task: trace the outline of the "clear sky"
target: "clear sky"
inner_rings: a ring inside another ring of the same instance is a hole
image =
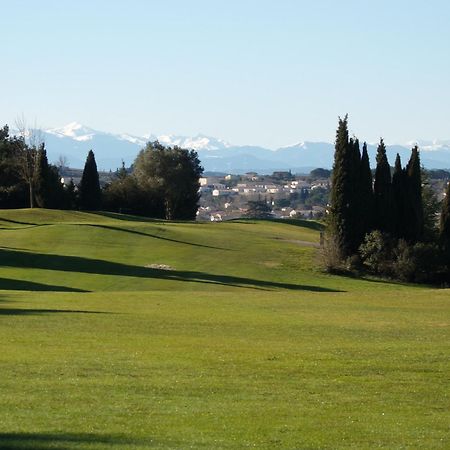
[[[349,112],[351,131],[364,140],[375,141],[382,135],[388,143],[403,142],[415,139],[450,139],[450,1],[446,0],[235,0],[38,0],[0,0],[1,85],[0,122],[12,124],[20,114],[43,127],[60,126],[74,120],[101,130],[116,132],[193,135],[201,133],[224,139],[236,144],[255,144],[273,148],[305,140],[333,140],[338,116]]]

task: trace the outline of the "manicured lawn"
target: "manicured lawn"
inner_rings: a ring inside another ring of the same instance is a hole
[[[317,230],[273,222],[195,223],[172,223],[72,212],[22,211],[0,211],[0,368],[0,448],[18,449],[189,448],[284,448],[288,449],[351,448],[449,448],[450,291],[330,276],[317,270]],[[150,268],[163,264],[173,270]]]

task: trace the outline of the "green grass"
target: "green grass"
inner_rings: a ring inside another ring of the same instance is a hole
[[[342,448],[430,449],[449,448],[450,291],[326,275],[317,269],[317,229],[275,222],[183,223],[143,220],[125,216],[39,210],[0,211],[0,374],[0,449],[204,448],[208,449],[273,448],[297,449]],[[170,271],[147,268],[152,263],[172,266]]]

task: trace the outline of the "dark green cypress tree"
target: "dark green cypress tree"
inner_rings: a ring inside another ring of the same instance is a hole
[[[393,215],[394,221],[393,234],[399,238],[405,238],[406,224],[405,222],[407,214],[406,207],[408,202],[407,189],[408,190],[405,170],[402,168],[400,155],[397,153],[395,162],[394,171],[392,178],[392,187],[394,206],[394,211]]]
[[[359,185],[358,189],[360,193],[359,209],[358,213],[360,221],[360,230],[359,234],[361,242],[362,242],[366,234],[373,230],[374,226],[374,205],[373,182],[368,153],[367,149],[367,145],[364,141],[360,164],[359,173]]]
[[[421,171],[419,150],[416,145],[412,150],[410,159],[406,168],[407,182],[408,186],[409,208],[410,210],[408,226],[408,233],[407,238],[413,242],[416,242],[422,239],[424,226],[424,217],[422,199],[422,176]]]
[[[45,208],[49,207],[50,186],[49,185],[49,168],[47,156],[45,148],[43,144],[41,144],[38,150],[37,159],[35,181],[35,186],[34,193],[35,197],[36,205],[41,208]]]
[[[351,255],[353,245],[352,226],[352,214],[351,207],[353,190],[351,173],[352,163],[352,154],[349,143],[348,130],[348,116],[346,115],[343,119],[339,118],[338,128],[336,134],[335,150],[333,170],[331,192],[330,197],[331,205],[329,217],[329,234],[335,247],[337,252],[343,257]]]
[[[350,181],[351,185],[350,194],[350,215],[351,219],[350,226],[350,248],[352,253],[356,252],[362,242],[364,235],[363,224],[361,220],[361,208],[364,200],[362,196],[360,181],[361,182],[360,172],[361,160],[361,155],[359,141],[355,136],[349,140],[350,166]]]
[[[390,168],[386,153],[386,148],[382,138],[378,146],[376,159],[377,165],[375,174],[374,187],[375,208],[376,220],[375,218],[376,228],[383,232],[387,232],[389,233],[393,231],[393,212],[392,189]]]
[[[45,208],[64,208],[64,188],[61,181],[57,167],[48,163],[47,154],[43,143],[38,149],[37,158],[35,180],[35,187],[34,192],[36,204],[38,207]]]
[[[80,205],[81,209],[86,210],[99,210],[101,206],[101,192],[97,167],[94,154],[92,150],[90,150],[87,157],[79,187]]]
[[[445,196],[442,202],[442,207],[440,219],[440,230],[439,228],[440,236],[440,242],[445,254],[447,264],[450,264],[450,183],[449,181],[446,191]]]

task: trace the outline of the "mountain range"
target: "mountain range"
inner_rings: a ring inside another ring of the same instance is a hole
[[[240,174],[250,171],[254,171],[263,174],[281,170],[290,170],[294,173],[307,173],[315,167],[331,168],[333,163],[334,144],[326,142],[302,142],[273,150],[263,147],[247,145],[233,145],[225,141],[204,135],[198,135],[193,137],[169,135],[155,135],[135,136],[128,134],[117,134],[98,131],[75,122],[62,127],[40,130],[46,145],[49,161],[56,162],[61,154],[67,158],[69,167],[82,168],[87,154],[90,149],[94,151],[99,170],[114,170],[121,166],[123,160],[128,167],[133,162],[139,150],[143,148],[147,142],[157,140],[162,144],[192,149],[197,151],[205,171]],[[450,140],[444,141],[414,141],[400,145],[387,145],[387,155],[392,166],[397,152],[401,155],[403,164],[407,162],[412,146],[417,143],[421,151],[421,161],[426,168],[445,169],[450,167]],[[372,167],[375,165],[376,144],[367,144]]]

